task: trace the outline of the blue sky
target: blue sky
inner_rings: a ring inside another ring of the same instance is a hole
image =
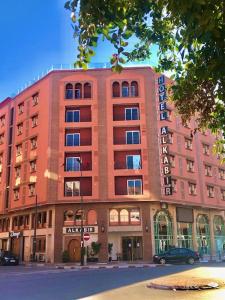
[[[0,1],[0,80],[0,101],[14,93],[39,74],[46,70],[53,64],[71,64],[74,62],[76,53],[76,45],[72,35],[73,34],[70,22],[70,13],[64,9],[64,4],[65,0],[19,0]],[[104,62],[109,61],[111,47],[101,42],[97,49],[93,62]]]

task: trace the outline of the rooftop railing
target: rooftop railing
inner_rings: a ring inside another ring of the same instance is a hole
[[[13,97],[14,97],[19,94],[24,90],[31,86],[38,81],[44,77],[48,74],[53,71],[66,70],[81,70],[81,68],[76,68],[75,69],[74,64],[55,64],[50,67],[46,69],[46,70],[39,74],[31,80],[28,81],[20,88],[14,93],[10,96]],[[104,63],[92,63],[88,64],[88,69],[102,69],[111,68],[111,64],[108,62]],[[141,67],[146,66],[150,66],[150,62],[149,62],[143,61],[145,62],[133,62],[127,63],[123,66],[126,67],[136,67],[140,66]]]

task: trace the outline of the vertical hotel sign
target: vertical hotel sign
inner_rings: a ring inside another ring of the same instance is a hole
[[[168,126],[160,126],[160,137],[161,155],[161,159],[163,178],[163,185],[164,195],[169,196],[167,195],[172,195],[172,187],[171,170],[169,162],[170,162],[169,157],[169,131]],[[165,76],[161,75],[158,79],[159,109],[160,123],[166,120],[168,120],[169,114],[168,116],[167,101],[167,97],[165,81]]]

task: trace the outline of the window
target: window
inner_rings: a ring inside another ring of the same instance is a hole
[[[185,138],[185,148],[188,150],[192,150],[192,140],[190,139]]]
[[[74,92],[75,99],[79,99],[82,98],[82,87],[81,83],[76,83],[75,86],[75,94]]]
[[[36,160],[34,160],[30,162],[30,172],[35,172],[36,170]]]
[[[114,82],[112,86],[112,93],[113,97],[120,97],[120,86],[119,82]]]
[[[209,165],[205,165],[205,174],[206,176],[210,176],[211,178],[212,174],[212,167]]]
[[[80,194],[80,181],[66,181],[65,184],[65,196],[69,197],[74,196],[79,196]]]
[[[83,220],[83,223],[85,219],[84,212],[83,210],[79,210],[77,211],[76,211],[75,215],[75,219],[76,225],[80,225],[81,224],[81,220]]]
[[[134,97],[138,97],[138,83],[136,81],[132,81],[131,84],[131,96]]]
[[[73,85],[71,83],[67,83],[69,84],[66,84],[65,93],[65,98],[68,99],[73,99]]]
[[[177,180],[176,179],[172,179],[171,183],[172,185],[172,190],[173,192],[177,192]]]
[[[36,127],[38,124],[38,116],[36,115],[31,118],[32,123],[32,127]]]
[[[213,198],[214,198],[214,187],[212,186],[207,186],[207,193],[208,197]]]
[[[80,111],[78,110],[67,110],[66,113],[66,122],[80,122]]]
[[[21,166],[17,166],[16,168],[15,166],[15,176],[16,180],[18,178],[20,178],[21,174]]]
[[[140,224],[140,210],[136,208],[132,209],[130,211],[130,220],[131,224]]]
[[[1,134],[0,137],[0,144],[1,146],[4,142],[4,134]]]
[[[113,223],[118,223],[119,221],[119,215],[117,210],[116,209],[112,209],[111,211],[110,209],[110,219],[109,217],[110,224]]]
[[[14,189],[14,200],[18,200],[19,198],[19,189]]]
[[[225,180],[225,170],[223,169],[219,169],[219,177],[220,179]]]
[[[175,167],[175,156],[173,155],[169,155],[169,159],[170,165],[171,167]]]
[[[168,143],[172,144],[173,142],[173,134],[174,133],[170,132],[168,134]]]
[[[127,180],[127,194],[130,195],[138,195],[142,194],[142,180],[140,179],[136,179],[132,180]]]
[[[37,137],[35,137],[30,140],[31,144],[31,150],[33,150],[37,148]]]
[[[39,94],[37,93],[33,95],[32,98],[32,102],[33,106],[37,105],[39,101]]]
[[[66,146],[80,146],[80,134],[78,133],[74,133],[70,134],[66,134]]]
[[[140,132],[138,131],[126,131],[126,144],[140,144]]]
[[[141,169],[141,156],[139,155],[127,155],[126,157],[126,161],[127,169]]]
[[[84,98],[91,98],[91,84],[89,83],[85,83],[84,86]]]
[[[189,183],[191,182],[188,183],[189,187],[189,194],[192,195],[196,195],[197,193],[196,184],[194,183]]]
[[[221,189],[221,200],[225,201],[225,190]]]
[[[0,127],[4,127],[5,125],[5,115],[4,115],[0,117]]]
[[[139,120],[139,109],[135,107],[130,107],[132,108],[125,108],[125,120]]]
[[[24,112],[24,103],[23,102],[19,104],[18,107],[18,113],[21,114]]]
[[[1,153],[0,158],[0,174],[2,171],[2,167],[3,159],[3,155]]]
[[[66,160],[66,171],[79,171],[80,169],[80,161],[79,163],[80,157],[67,157]]]
[[[128,81],[127,83],[126,81],[122,83],[122,97],[129,97],[129,86]]]
[[[123,208],[120,212],[120,223],[124,223],[128,224],[129,222],[129,214],[128,210],[124,209]]]
[[[17,134],[20,135],[22,134],[23,130],[23,123],[21,123],[17,125]]]
[[[187,164],[187,171],[190,172],[194,172],[194,161],[190,160],[186,160]]]
[[[16,156],[18,156],[22,155],[22,144],[20,144],[16,146]]]
[[[36,192],[35,191],[35,183],[31,183],[33,184],[29,184],[29,196],[34,196]]]
[[[209,145],[205,144],[201,145],[203,146],[203,154],[205,155],[209,155]]]

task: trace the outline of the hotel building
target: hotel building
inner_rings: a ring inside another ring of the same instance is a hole
[[[128,67],[121,74],[113,73],[110,69],[64,70],[52,71],[13,98],[8,98],[0,103],[0,249],[9,249],[19,256],[22,261],[30,261],[33,255],[34,235],[36,236],[36,253],[38,261],[55,262],[62,262],[62,252],[67,250],[71,261],[80,261],[81,228],[82,218],[84,231],[89,233],[90,239],[84,242],[90,249],[92,241],[100,243],[99,261],[108,261],[108,243],[112,244],[112,260],[137,260],[150,261],[153,255],[174,246],[191,248],[206,256],[221,258],[225,250],[224,212],[225,208],[225,165],[221,164],[218,156],[212,154],[212,149],[215,138],[209,131],[193,133],[196,126],[194,119],[187,126],[183,126],[180,118],[174,111],[173,107],[167,100],[166,94],[167,78],[156,73],[149,67]]]

